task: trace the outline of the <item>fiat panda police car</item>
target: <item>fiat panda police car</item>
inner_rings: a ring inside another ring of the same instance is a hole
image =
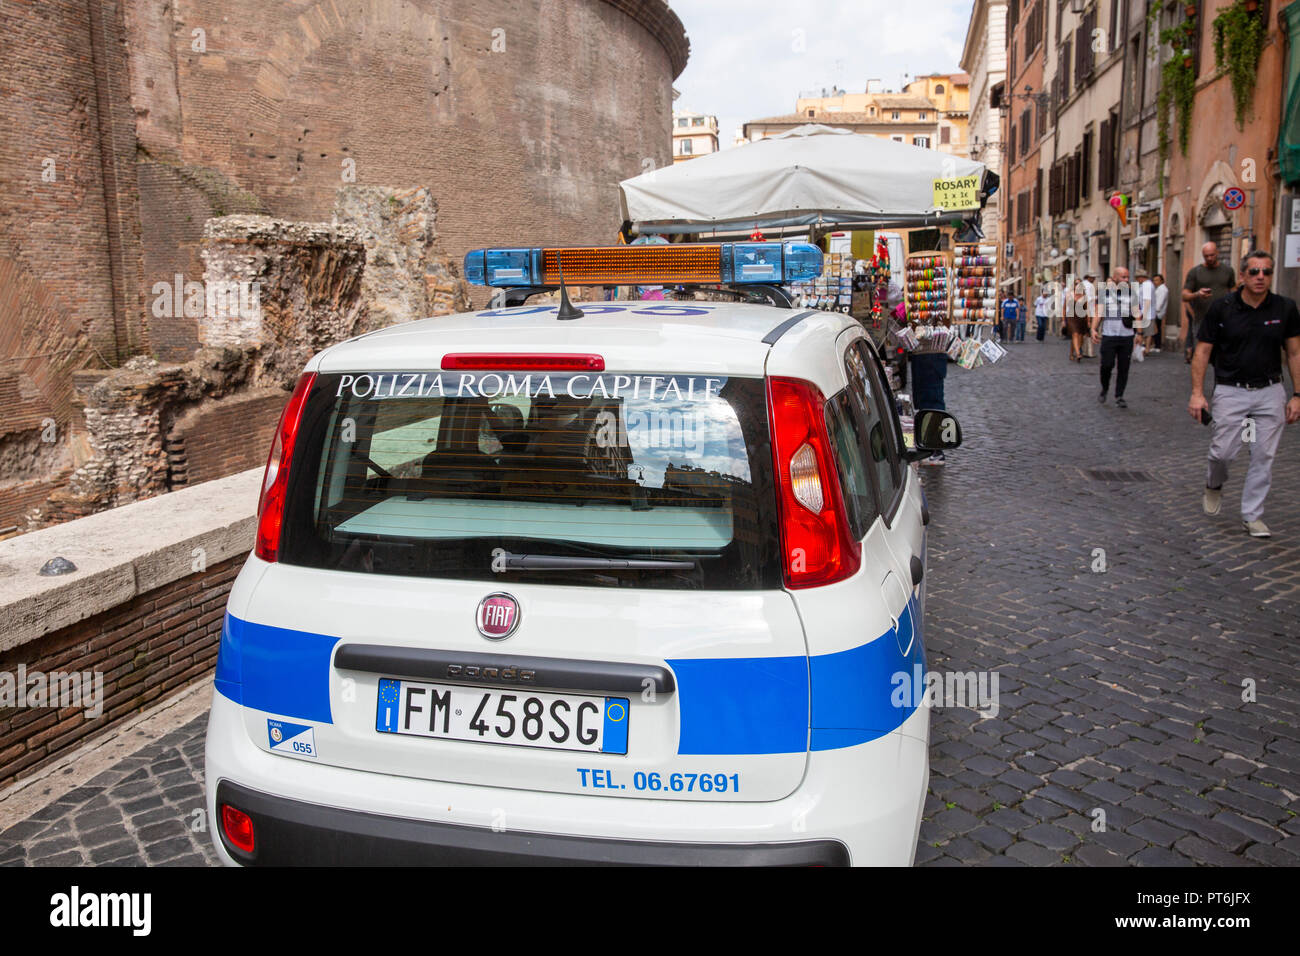
[[[228,864],[604,863],[687,864],[910,864],[928,782],[928,708],[897,688],[925,668],[923,629],[926,506],[912,460],[961,441],[954,419],[939,411],[917,413],[915,449],[907,446],[880,362],[861,325],[846,315],[723,301],[526,302],[529,294],[563,284],[783,283],[816,273],[821,252],[805,243],[479,250],[465,257],[470,280],[507,289],[516,304],[385,328],[324,350],[309,361],[283,413],[265,471],[253,550],[228,596],[206,744],[206,796],[218,855]]]

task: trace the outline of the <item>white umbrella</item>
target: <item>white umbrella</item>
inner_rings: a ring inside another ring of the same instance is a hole
[[[620,183],[621,217],[639,232],[700,232],[819,224],[856,225],[872,228],[937,225],[977,215],[978,209],[944,210],[934,204],[934,181],[977,176],[980,206],[999,181],[981,162],[818,124],[808,124],[772,137],[643,174]]]

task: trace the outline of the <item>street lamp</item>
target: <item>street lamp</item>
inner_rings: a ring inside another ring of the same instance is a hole
[[[1050,100],[1050,94],[1045,92],[1034,92],[1031,85],[1026,84],[1022,93],[1010,93],[1006,94],[1006,98],[1007,102],[1004,108],[1009,109],[1010,105],[1010,100],[1017,99],[1028,99],[1033,100],[1036,106],[1041,110],[1048,107]]]

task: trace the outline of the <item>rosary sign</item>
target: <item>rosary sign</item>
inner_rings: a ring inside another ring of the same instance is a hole
[[[933,207],[947,211],[974,209],[979,208],[978,193],[980,177],[975,175],[962,177],[934,179],[933,184]]]

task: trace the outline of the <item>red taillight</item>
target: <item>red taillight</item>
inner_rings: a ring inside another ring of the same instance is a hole
[[[315,378],[315,373],[308,373],[301,376],[282,414],[268,458],[259,502],[255,552],[263,561],[273,562],[277,560],[285,503],[285,495],[294,445],[304,405]]]
[[[231,844],[243,852],[251,854],[254,852],[255,842],[253,822],[247,814],[229,805],[223,804],[221,808],[221,822],[224,834]]]
[[[595,354],[502,353],[448,353],[442,358],[441,369],[446,370],[470,370],[571,371],[602,372],[606,368],[603,356]]]
[[[785,586],[798,588],[829,584],[851,576],[860,566],[860,545],[850,531],[825,422],[825,401],[819,390],[808,382],[784,378],[768,379],[769,418],[773,442],[774,463],[779,487],[779,505]]]

